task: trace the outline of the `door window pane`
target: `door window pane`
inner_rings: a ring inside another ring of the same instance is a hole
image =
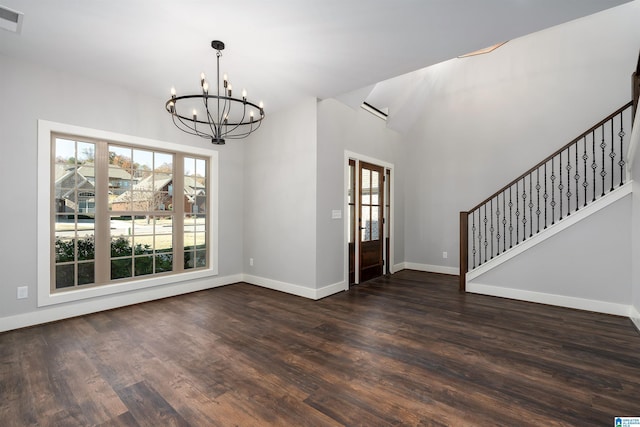
[[[377,207],[372,207],[371,214],[371,222],[369,226],[370,226],[371,230],[371,240],[379,240],[379,208]]]
[[[370,206],[361,206],[361,241],[367,241],[371,240],[371,210]]]
[[[379,184],[379,180],[380,174],[376,171],[372,171],[371,174],[371,188],[370,192],[371,196],[371,203],[372,205],[376,205],[380,204],[379,196],[380,192]]]
[[[361,183],[360,182],[362,192],[361,199],[361,205],[367,205],[371,203],[371,171],[367,169],[363,168],[362,170]]]

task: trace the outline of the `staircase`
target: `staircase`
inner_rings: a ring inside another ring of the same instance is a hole
[[[552,229],[558,230],[563,222],[577,215],[609,194],[623,187],[629,179],[628,161],[626,157],[629,149],[630,131],[638,100],[640,67],[639,58],[638,69],[634,75],[634,100],[624,105],[490,196],[469,210],[460,212],[460,291],[466,291],[467,274],[498,259],[508,258],[507,254],[520,251],[527,241]]]

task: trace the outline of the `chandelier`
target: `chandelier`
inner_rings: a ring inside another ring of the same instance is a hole
[[[217,63],[216,94],[209,94],[209,85],[203,72],[200,76],[201,93],[177,96],[175,88],[171,88],[171,98],[166,102],[165,107],[172,117],[173,122],[177,128],[189,134],[212,140],[213,144],[220,145],[225,144],[225,139],[243,139],[259,128],[265,115],[262,101],[256,104],[247,100],[247,90],[242,90],[242,98],[236,98],[232,96],[232,87],[225,73],[223,77],[221,86],[220,73],[220,58],[225,47],[223,42],[215,40],[211,42],[211,47],[216,50]]]

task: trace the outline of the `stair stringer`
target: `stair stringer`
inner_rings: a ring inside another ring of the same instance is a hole
[[[571,296],[567,296],[551,294],[479,283],[478,278],[558,234],[622,199],[632,193],[633,181],[627,183],[559,221],[519,244],[468,272],[466,276],[466,291],[468,292],[509,298],[529,301],[618,315],[630,316],[632,306]]]

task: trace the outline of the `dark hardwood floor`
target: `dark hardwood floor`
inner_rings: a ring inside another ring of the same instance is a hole
[[[304,426],[358,425],[534,426],[611,426],[614,416],[640,416],[640,336],[630,319],[457,292],[457,277],[403,270],[317,302],[244,284],[239,284],[0,334],[0,426],[48,426],[230,426],[271,425]]]

